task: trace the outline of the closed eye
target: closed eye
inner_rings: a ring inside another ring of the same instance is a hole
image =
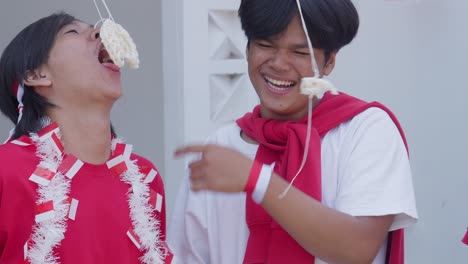
[[[298,54],[299,55],[307,56],[310,55],[308,52],[295,51],[294,53]]]
[[[72,33],[78,34],[78,31],[74,29],[71,30],[67,31],[66,30],[65,34]]]
[[[272,48],[272,45],[271,45],[267,43],[260,42],[256,42],[257,45],[264,48]]]

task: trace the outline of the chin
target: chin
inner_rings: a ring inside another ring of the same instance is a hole
[[[118,86],[109,87],[109,89],[106,89],[105,93],[108,98],[116,100],[120,98],[122,95],[123,93],[122,88],[120,85]]]

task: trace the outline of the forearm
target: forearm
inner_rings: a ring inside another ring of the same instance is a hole
[[[327,207],[295,188],[291,188],[287,194],[282,200],[277,197],[289,184],[274,173],[271,179],[264,199],[262,205],[275,220],[304,248],[310,253],[330,263],[371,263],[377,253],[380,246],[394,217],[393,216],[371,217],[354,217]]]

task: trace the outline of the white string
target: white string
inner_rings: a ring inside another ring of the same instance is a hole
[[[95,27],[101,22],[105,20],[107,20],[102,16],[102,12],[101,14],[100,9],[96,1],[97,0],[93,0],[94,4],[99,15],[100,19],[95,25]],[[101,0],[101,1],[105,8],[108,14],[110,20],[114,21],[113,17],[109,9],[105,0]]]
[[[105,7],[107,12],[108,12],[109,18],[113,21],[114,21],[113,17],[105,1],[106,0],[102,0],[102,4],[103,3]]]
[[[302,170],[305,164],[307,159],[310,141],[312,121],[312,104],[313,96],[309,96],[308,111],[307,133],[305,145],[302,162],[298,171],[291,181],[288,186],[278,197],[279,199],[283,199],[292,186],[295,180]],[[296,0],[303,29],[305,33],[307,42],[310,52],[311,63],[314,75],[314,77],[320,78],[320,72],[317,63],[315,59],[313,46],[310,38],[302,11],[300,0]]]
[[[107,19],[101,19],[95,23],[94,28],[97,28],[98,24],[105,21]]]
[[[100,21],[104,20],[103,19],[103,17],[98,6],[96,2],[96,0],[93,0],[95,6],[100,18]]]
[[[313,46],[309,35],[308,32],[304,17],[302,11],[300,0],[296,0],[300,16],[302,25],[305,32],[308,45],[310,52],[311,64],[313,69],[314,75],[315,76],[319,77],[320,75],[319,69],[317,63],[315,59]]]
[[[278,197],[279,199],[283,199],[289,190],[292,186],[297,176],[299,175],[303,168],[305,164],[307,159],[310,142],[311,133],[312,119],[312,103],[313,97],[309,97],[308,110],[308,115],[307,132],[305,146],[303,157],[300,167],[298,171],[291,181],[288,186]]]

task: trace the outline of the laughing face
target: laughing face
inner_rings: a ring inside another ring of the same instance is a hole
[[[88,107],[105,103],[111,104],[120,97],[122,92],[120,70],[112,61],[103,46],[99,37],[99,29],[95,29],[89,25],[80,21],[77,21],[65,26],[58,32],[53,46],[50,52],[48,61],[42,68],[43,75],[50,79],[52,84],[48,89],[46,97],[53,103],[61,107]]]
[[[285,30],[269,39],[261,40],[251,40],[247,51],[249,74],[252,83],[260,99],[261,105],[261,113],[262,117],[280,120],[298,120],[304,117],[307,113],[308,97],[300,94],[300,84],[301,78],[314,76],[311,64],[310,55],[305,34],[300,21],[300,18],[296,15]],[[325,59],[323,50],[315,49],[314,54],[316,60],[323,75],[328,75],[333,70],[335,54],[331,54],[330,58],[325,67],[320,67],[325,65]]]

